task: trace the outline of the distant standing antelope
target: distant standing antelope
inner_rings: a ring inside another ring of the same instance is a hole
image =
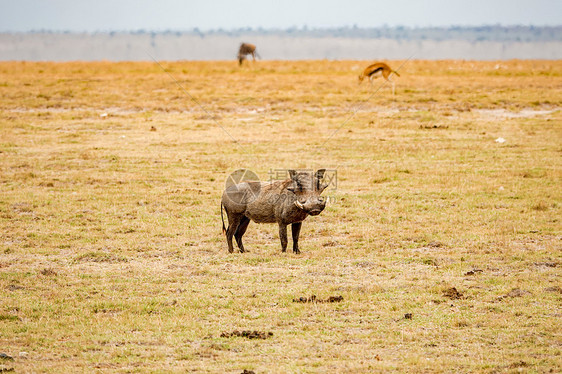
[[[251,55],[253,59],[254,62],[257,54],[258,58],[261,58],[257,52],[256,51],[256,46],[252,44],[246,43],[241,43],[237,57],[240,65],[242,65],[243,61],[245,60],[247,55]]]
[[[375,63],[370,65],[360,74],[358,78],[359,80],[359,84],[361,84],[364,78],[368,77],[372,85],[372,80],[382,75],[384,79],[392,84],[392,88],[393,96],[395,93],[395,82],[389,79],[389,76],[393,73],[400,77],[398,73],[390,68],[387,64],[379,62],[380,63]]]

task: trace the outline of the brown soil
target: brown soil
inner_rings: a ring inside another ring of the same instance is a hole
[[[231,337],[244,337],[250,339],[266,339],[273,336],[273,332],[268,332],[244,330],[242,331],[235,330],[232,332],[225,332],[221,333],[220,337],[230,338]]]
[[[453,288],[449,288],[443,291],[443,296],[452,299],[461,299],[463,298],[463,294],[458,291],[455,287],[451,287]]]
[[[308,298],[304,297],[300,297],[292,300],[294,301],[292,302],[303,303],[330,303],[339,302],[343,301],[343,296],[331,296],[326,299],[319,299],[315,296],[317,295],[313,295]]]

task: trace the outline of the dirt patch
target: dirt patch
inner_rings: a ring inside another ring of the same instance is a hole
[[[498,299],[501,300],[508,298],[522,297],[526,295],[531,295],[531,292],[517,288],[515,288],[513,289],[505,295],[499,297]]]
[[[23,202],[19,202],[21,203],[15,203],[11,206],[14,211],[18,213],[31,213],[33,210],[33,205],[29,204],[31,203]]]
[[[464,274],[466,276],[472,276],[478,274],[476,273],[481,273],[484,271],[480,269],[474,269],[472,270],[471,270]]]
[[[54,276],[58,275],[56,271],[51,268],[45,268],[41,270],[40,273],[45,276]]]
[[[293,299],[293,302],[300,303],[332,303],[339,302],[343,301],[343,296],[331,296],[325,299],[320,299],[315,296],[317,295],[313,295],[307,298],[305,297],[301,297]]]
[[[435,248],[439,248],[444,247],[444,244],[438,241],[432,241],[427,244],[428,247]]]
[[[554,287],[549,287],[544,289],[545,292],[553,292],[562,294],[562,288],[559,286],[552,286]]]
[[[520,297],[531,294],[531,292],[524,290],[522,290],[518,288],[514,288],[505,296],[510,297]]]
[[[401,317],[393,321],[398,322],[405,320],[412,320],[413,318],[413,313],[406,313]]]
[[[452,299],[460,299],[464,298],[463,294],[458,291],[455,287],[450,288],[446,289],[443,292],[443,296]]]
[[[241,374],[255,374],[255,372],[251,370],[247,370],[245,368]]]
[[[558,266],[558,263],[556,262],[540,262],[538,263],[534,263],[535,266],[540,267],[551,267],[553,268]]]
[[[0,362],[13,361],[14,361],[14,358],[5,353],[0,353]],[[9,372],[13,372],[16,370],[12,367],[8,367],[4,365],[0,364],[0,373]]]
[[[509,369],[514,369],[518,368],[529,367],[529,364],[524,361],[518,361],[520,362],[516,362],[509,365],[508,366]]]
[[[420,125],[420,129],[448,129],[449,126],[445,125]]]
[[[337,241],[333,240],[334,241],[328,241],[322,244],[325,247],[332,247],[340,245],[341,244]]]
[[[25,287],[15,284],[11,284],[6,287],[9,291],[14,291],[24,289]]]
[[[273,336],[273,332],[264,332],[255,330],[253,331],[249,330],[237,331],[239,330],[235,330],[232,332],[225,332],[221,333],[220,337],[228,338],[235,337],[243,337],[249,339],[265,339],[269,338]]]
[[[518,112],[509,111],[505,109],[499,108],[501,109],[483,109],[475,110],[480,116],[486,119],[514,118],[531,118],[537,116],[542,116],[550,114],[555,112],[557,110],[542,110],[524,109]]]
[[[358,262],[354,264],[356,266],[362,268],[373,268],[377,266],[378,265],[373,262],[363,261],[362,262]]]
[[[403,319],[411,319],[413,318],[413,314],[411,313],[405,313]]]

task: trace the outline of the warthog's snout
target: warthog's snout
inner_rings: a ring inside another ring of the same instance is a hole
[[[320,208],[322,209],[315,209],[310,211],[309,213],[311,216],[315,216],[320,214],[323,211],[324,207]]]
[[[316,196],[306,200],[302,202],[298,200],[295,201],[295,205],[300,209],[312,216],[315,216],[321,213],[325,209],[326,203],[325,199],[321,196],[317,197]]]

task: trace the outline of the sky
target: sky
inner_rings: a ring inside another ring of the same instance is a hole
[[[362,27],[400,26],[413,27],[443,26],[518,25],[533,25],[538,26],[562,24],[562,0],[352,0],[202,0],[196,1],[182,0],[0,0],[0,32],[18,32],[48,30],[53,31],[95,32],[104,31],[163,31],[167,30],[184,31],[197,28],[203,31],[220,29],[255,28],[287,28],[294,27],[323,28],[353,26]]]

